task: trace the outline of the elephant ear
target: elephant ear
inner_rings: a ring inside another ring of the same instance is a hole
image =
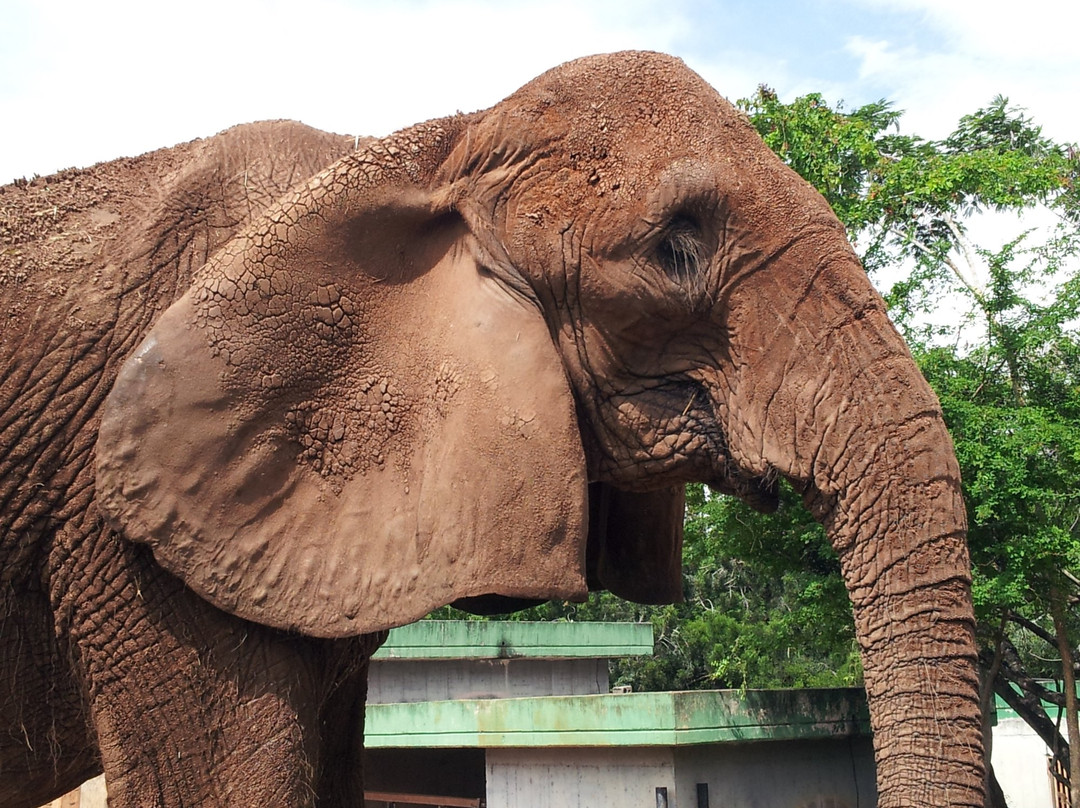
[[[279,205],[209,262],[187,294],[163,315],[123,367],[104,408],[97,447],[97,499],[113,525],[129,539],[150,545],[158,562],[222,610],[268,625],[324,637],[356,635],[410,622],[455,599],[482,596],[582,599],[585,595],[586,480],[574,406],[565,373],[539,309],[485,270],[480,243],[451,202],[460,192],[432,183],[461,126],[452,119],[406,130],[336,164]]]
[[[682,549],[685,488],[680,486],[647,492],[624,491],[604,483],[594,483],[589,486],[589,511],[588,560],[590,587],[605,589],[625,599],[644,604],[667,604],[683,601],[681,553]]]

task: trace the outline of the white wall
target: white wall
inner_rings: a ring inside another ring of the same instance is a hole
[[[873,808],[876,804],[872,745],[868,738],[848,739],[782,742],[735,743],[677,748],[574,748],[541,750],[489,749],[487,755],[487,784],[488,808],[656,808],[656,786],[668,788],[668,808],[698,808],[696,784],[709,784],[709,808]]]
[[[1010,808],[1052,808],[1053,804],[1047,765],[1047,750],[1045,744],[1021,718],[1001,718],[993,731],[992,763],[996,774]]]
[[[107,799],[103,774],[86,782],[78,789],[50,803],[42,808],[93,808],[106,808]]]

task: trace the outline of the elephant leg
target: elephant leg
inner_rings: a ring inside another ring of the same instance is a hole
[[[55,637],[48,599],[35,579],[17,587],[5,581],[0,592],[0,636],[3,640],[3,651],[0,655],[0,773],[0,805],[10,808],[35,808],[78,786],[101,771],[79,687],[73,678],[68,659]]]
[[[363,805],[364,780],[362,764],[363,750],[364,714],[367,692],[368,660],[376,645],[364,654],[363,662],[347,675],[327,701],[321,714],[321,734],[324,741],[317,784],[317,808],[343,808]]]
[[[314,806],[321,753],[321,708],[345,673],[361,664],[355,659],[361,644],[311,640],[242,621],[210,606],[155,564],[148,549],[124,542],[107,530],[101,530],[55,566],[52,584],[59,624],[70,636],[87,689],[112,808],[179,808],[183,806]]]

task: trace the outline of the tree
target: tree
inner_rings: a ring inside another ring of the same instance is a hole
[[[1037,728],[1068,769],[1080,769],[1072,657],[1078,635],[1073,613],[1079,585],[1073,574],[1080,559],[1080,336],[1077,329],[1080,277],[1076,259],[1080,246],[1080,167],[1075,146],[1054,144],[1021,112],[1001,98],[961,120],[952,136],[935,142],[891,132],[900,116],[883,101],[847,113],[831,108],[815,95],[784,105],[766,87],[742,104],[767,143],[826,195],[862,249],[870,271],[903,265],[908,272],[886,292],[891,311],[941,400],[964,475],[982,660],[989,683]],[[967,225],[982,211],[1026,211],[1036,207],[1052,213],[1054,225],[1042,238],[1026,229],[996,250],[971,244]],[[1048,673],[1037,654],[1023,653],[1037,642],[1048,643],[1060,654],[1063,695],[1041,687],[1031,673]],[[1043,698],[1066,707],[1070,744],[1066,744],[1042,708]],[[963,316],[941,316],[941,300],[952,300]],[[1080,804],[1080,778],[1074,778],[1074,804]]]

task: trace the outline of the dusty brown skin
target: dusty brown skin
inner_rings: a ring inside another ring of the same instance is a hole
[[[190,286],[192,275],[208,257],[289,188],[353,150],[354,139],[328,135],[290,122],[243,126],[207,140],[0,189],[0,624],[0,806],[39,806],[105,768],[114,806],[308,804],[313,787],[346,803],[360,790],[359,773],[323,770],[326,759],[347,759],[361,743],[355,720],[364,694],[367,653],[379,638],[316,641],[244,623],[211,607],[155,563],[147,548],[127,542],[106,527],[95,500],[94,445],[103,402],[123,361],[166,308]]]
[[[779,475],[793,480],[828,530],[842,560],[864,656],[878,755],[880,805],[981,805],[982,773],[968,567],[958,473],[939,410],[823,199],[777,161],[733,108],[678,61],[649,53],[583,59],[549,72],[489,111],[425,123],[349,153],[353,142],[282,123],[239,128],[211,140],[3,191],[5,238],[0,284],[6,314],[0,404],[4,643],[20,650],[0,673],[22,689],[2,694],[0,765],[29,771],[4,804],[35,805],[103,766],[115,805],[358,805],[360,734],[367,657],[386,629],[455,599],[484,610],[531,598],[582,598],[591,585],[651,603],[678,599],[682,483],[698,479],[768,508]]]

